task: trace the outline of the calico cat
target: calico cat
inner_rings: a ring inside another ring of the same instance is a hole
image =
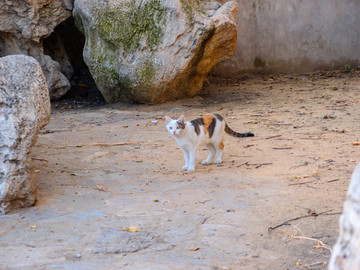
[[[202,117],[186,123],[184,115],[177,119],[172,119],[165,115],[166,127],[169,133],[174,136],[177,142],[184,152],[185,164],[182,168],[184,171],[195,172],[195,157],[197,148],[201,145],[206,145],[209,152],[208,158],[201,163],[204,165],[212,164],[211,163],[217,152],[218,153],[214,164],[218,164],[222,163],[222,156],[224,147],[223,136],[226,133],[235,137],[251,137],[255,135],[252,133],[238,133],[232,130],[223,119],[223,117],[217,114],[207,114]]]

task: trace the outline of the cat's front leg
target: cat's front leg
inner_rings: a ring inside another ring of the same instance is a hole
[[[190,172],[196,171],[195,170],[195,165],[196,153],[196,149],[194,150],[190,150],[189,153],[189,160],[188,167],[187,171]]]
[[[184,153],[185,164],[182,168],[182,170],[187,171],[188,171],[189,165],[189,158],[190,160],[189,155],[189,151],[187,149],[183,148],[182,149]]]

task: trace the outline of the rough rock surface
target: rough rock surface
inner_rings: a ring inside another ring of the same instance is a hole
[[[334,247],[329,267],[329,270],[347,270],[360,269],[360,165],[359,163],[353,174],[348,190],[346,200],[345,200],[343,213],[340,219],[340,235]]]
[[[158,103],[198,94],[209,71],[219,62],[231,56],[235,47],[237,32],[234,21],[238,6],[235,2],[231,1],[222,5],[216,2],[207,2],[183,0],[170,1],[166,0],[113,0],[101,2],[92,0],[77,0],[74,4],[73,14],[78,27],[85,35],[84,59],[90,70],[97,85],[108,103],[113,103],[118,101],[148,103]]]
[[[0,58],[0,214],[6,213],[14,208],[25,207],[33,205],[36,199],[36,183],[31,166],[30,150],[35,143],[41,127],[45,126],[49,122],[50,116],[50,102],[47,84],[40,65],[34,58],[22,55],[14,55]]]
[[[67,78],[61,71],[60,65],[50,57],[44,54],[42,40],[47,37],[53,32],[55,27],[71,15],[72,5],[72,0],[56,0],[34,1],[25,1],[9,0],[7,1],[0,1],[0,56],[18,54],[22,54],[32,56],[40,63],[46,78],[51,98],[58,99],[70,89],[70,84]]]

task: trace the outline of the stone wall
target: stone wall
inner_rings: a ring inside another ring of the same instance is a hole
[[[244,72],[270,72],[274,73],[307,72],[325,69],[329,70],[336,69],[343,69],[346,64],[356,68],[360,62],[360,2],[351,0],[316,0],[312,1],[290,0],[286,1],[280,0],[269,1],[265,0],[236,0],[239,5],[239,9],[236,19],[238,30],[237,44],[233,56],[228,60],[217,65],[213,72],[217,75],[235,77]]]

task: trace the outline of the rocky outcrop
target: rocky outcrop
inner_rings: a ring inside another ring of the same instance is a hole
[[[331,260],[329,266],[329,270],[347,270],[360,269],[360,165],[359,163],[354,172],[349,186],[342,216],[340,218],[340,235],[333,249]]]
[[[50,102],[47,84],[40,65],[34,58],[22,55],[16,55],[0,58],[0,214],[6,213],[14,208],[25,207],[33,205],[36,198],[36,183],[31,166],[30,150],[35,143],[41,127],[45,126],[48,122],[50,117]]]
[[[222,5],[216,2],[206,2],[194,0],[112,0],[106,1],[84,0],[75,0],[73,14],[78,27],[84,34],[86,39],[83,56],[98,87],[109,104],[119,101],[147,103],[158,103],[196,95],[200,91],[208,73],[217,63],[231,56],[235,47],[237,31],[234,21],[238,6],[235,2],[231,1]]]
[[[0,1],[0,56],[12,55],[17,54],[22,54],[32,56],[37,59],[41,65],[49,87],[50,97],[53,99],[58,99],[70,89],[70,85],[69,81],[61,71],[60,65],[49,56],[45,55],[43,51],[43,39],[47,37],[53,32],[55,27],[71,15],[72,5],[72,0],[56,0],[34,1],[26,1],[8,0],[6,1]]]

